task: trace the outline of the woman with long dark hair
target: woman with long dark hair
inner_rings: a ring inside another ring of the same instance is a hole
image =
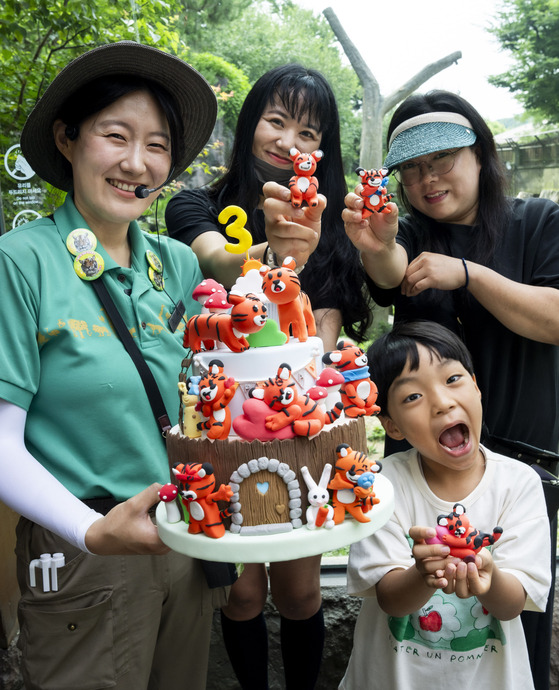
[[[319,334],[325,342],[325,350],[334,349],[342,324],[347,335],[363,341],[371,317],[367,300],[363,294],[364,274],[355,249],[345,235],[341,218],[346,187],[341,154],[338,110],[332,89],[321,73],[296,64],[288,64],[270,70],[257,81],[247,96],[240,113],[227,173],[207,188],[180,191],[167,205],[166,224],[170,235],[190,245],[197,255],[204,274],[230,287],[241,272],[239,256],[226,252],[223,247],[228,240],[217,218],[223,208],[232,204],[240,206],[248,215],[247,228],[254,238],[250,254],[266,263],[280,264],[286,256],[293,256],[297,263],[303,290],[309,295],[315,314]],[[293,147],[308,154],[320,148],[324,153],[315,174],[319,182],[319,207],[295,209],[289,203],[290,195],[287,185],[294,172],[288,151]]]
[[[169,235],[190,245],[198,257],[204,276],[214,278],[229,288],[240,273],[240,257],[224,250],[227,238],[217,218],[223,208],[234,203],[244,209],[248,217],[247,227],[254,238],[250,254],[266,264],[279,265],[287,255],[295,258],[302,288],[309,296],[314,311],[318,334],[324,341],[325,350],[334,349],[342,326],[347,334],[362,341],[370,321],[370,310],[364,292],[364,273],[356,250],[346,236],[341,218],[346,190],[341,154],[338,110],[332,89],[320,73],[297,64],[287,64],[271,70],[258,79],[246,98],[239,116],[228,172],[208,188],[180,191],[169,203],[165,214]],[[264,564],[246,564],[242,574],[232,587],[228,604],[222,611],[222,629],[229,656],[242,688],[267,688],[267,634],[263,611],[270,581],[272,597],[281,617],[281,647],[287,688],[314,688],[320,667],[324,637],[324,627],[320,589],[320,555],[289,562],[271,563],[268,574]],[[320,149],[324,153],[315,174],[319,182],[319,206],[295,209],[290,205],[289,179],[294,174],[289,152],[293,147],[306,154]]]

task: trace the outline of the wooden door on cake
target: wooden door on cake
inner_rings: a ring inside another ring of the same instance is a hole
[[[245,525],[250,526],[265,524],[275,524],[290,523],[289,510],[289,498],[287,486],[280,476],[275,472],[270,472],[265,470],[252,474],[242,482],[241,504]]]

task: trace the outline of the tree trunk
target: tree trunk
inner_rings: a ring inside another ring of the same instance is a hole
[[[462,57],[462,53],[457,51],[426,66],[404,84],[386,97],[381,96],[379,84],[359,52],[346,33],[332,8],[326,8],[323,12],[354,70],[363,88],[362,127],[359,162],[361,167],[368,169],[381,167],[383,159],[382,130],[383,117],[397,105],[420,86],[433,76],[457,61]]]

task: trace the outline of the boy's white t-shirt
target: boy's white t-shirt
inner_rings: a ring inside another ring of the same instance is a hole
[[[426,689],[430,690],[504,688],[511,690],[527,690],[533,687],[522,624],[519,617],[509,621],[499,621],[487,613],[475,597],[464,599],[437,590],[421,610],[403,618],[388,617],[378,606],[374,586],[389,570],[414,566],[408,534],[411,526],[436,526],[438,515],[451,513],[455,502],[463,503],[472,526],[490,534],[495,526],[503,527],[503,535],[491,548],[495,563],[503,570],[517,577],[527,593],[526,610],[545,610],[551,579],[550,556],[550,530],[540,478],[534,470],[518,461],[482,449],[488,461],[482,480],[470,495],[454,502],[443,501],[430,490],[424,478],[416,449],[396,454],[383,461],[383,472],[395,486],[395,512],[387,524],[375,534],[351,547],[348,568],[348,592],[364,598],[355,629],[352,655],[340,688],[345,690]]]

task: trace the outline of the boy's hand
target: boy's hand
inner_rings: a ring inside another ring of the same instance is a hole
[[[472,596],[480,597],[487,593],[491,586],[494,563],[490,551],[484,548],[475,556],[475,562],[471,562],[467,563],[461,560],[454,563],[448,563],[441,577],[448,581],[448,585],[443,588],[444,593],[454,593],[460,598],[468,598]]]
[[[426,585],[431,588],[438,589],[443,589],[449,586],[449,582],[446,575],[448,566],[456,563],[458,559],[455,559],[449,556],[450,548],[443,544],[426,544],[425,540],[436,536],[435,528],[415,526],[410,528],[409,533],[410,537],[415,543],[411,551],[416,562],[415,566],[423,578]]]

